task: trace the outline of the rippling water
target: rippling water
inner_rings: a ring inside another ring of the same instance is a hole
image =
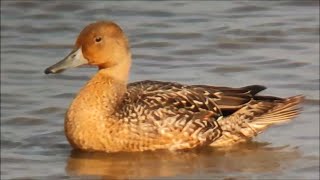
[[[319,179],[319,159],[319,2],[287,0],[267,2],[263,1],[216,1],[212,2],[170,1],[153,2],[141,1],[108,2],[100,1],[28,1],[1,1],[1,179],[69,179],[78,178],[135,179],[139,178],[152,179],[156,178],[175,179]],[[219,152],[209,149],[193,152],[172,153],[166,152],[124,153],[109,154],[73,152],[64,137],[63,128],[63,117],[68,105],[81,86],[85,83],[96,70],[92,68],[82,68],[70,70],[60,75],[50,76],[42,74],[45,68],[59,60],[67,54],[80,30],[89,23],[100,19],[110,19],[120,24],[128,35],[131,42],[134,60],[131,75],[131,81],[150,79],[156,80],[175,81],[191,84],[209,84],[238,87],[253,84],[263,84],[270,88],[262,94],[270,94],[278,96],[305,95],[307,99],[303,106],[303,113],[289,124],[271,128],[250,143],[225,152]]]

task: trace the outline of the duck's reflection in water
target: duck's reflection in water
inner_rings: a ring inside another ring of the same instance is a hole
[[[72,151],[67,163],[66,170],[69,175],[92,176],[102,176],[108,178],[142,178],[163,177],[174,176],[179,177],[194,176],[198,176],[210,178],[215,177],[232,177],[232,175],[238,176],[238,173],[252,174],[269,173],[280,173],[288,167],[292,161],[296,160],[302,156],[296,148],[282,147],[271,147],[266,143],[251,142],[246,144],[240,145],[227,150],[216,150],[209,148],[198,150],[182,152],[157,151],[153,152],[129,153],[90,153],[86,152]]]

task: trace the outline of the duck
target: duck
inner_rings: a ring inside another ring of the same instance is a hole
[[[129,83],[129,74],[132,61],[129,40],[119,25],[112,21],[96,21],[84,27],[76,39],[73,49],[64,59],[45,69],[44,74],[53,74],[60,73],[67,69],[85,65],[97,66],[97,72],[81,89],[71,103],[65,115],[64,129],[67,140],[73,149],[85,151],[100,151],[109,153],[116,152],[136,152],[162,150],[174,151],[195,149],[203,147],[222,148],[230,147],[243,142],[248,142],[271,126],[291,121],[301,112],[301,104],[304,99],[303,94],[284,98],[273,96],[257,95],[267,87],[260,85],[251,85],[243,87],[230,87],[206,85],[190,85],[173,82],[147,80]]]

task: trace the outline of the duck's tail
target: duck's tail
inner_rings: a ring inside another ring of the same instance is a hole
[[[256,96],[255,99],[246,106],[242,108],[233,114],[222,119],[217,122],[221,125],[222,132],[222,136],[217,140],[210,145],[212,146],[224,146],[231,145],[249,140],[256,136],[258,134],[262,132],[271,125],[275,124],[279,124],[290,121],[298,115],[301,109],[298,105],[304,100],[304,96],[300,95],[282,99],[276,99],[273,97],[260,96]]]

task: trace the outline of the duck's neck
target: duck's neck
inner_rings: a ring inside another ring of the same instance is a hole
[[[97,73],[81,90],[78,94],[71,106],[72,110],[74,108],[81,107],[81,109],[94,110],[105,113],[104,115],[112,114],[116,109],[118,104],[122,99],[123,95],[126,93],[130,67],[130,58],[126,61],[121,61],[124,62],[112,67],[99,69]]]
[[[106,68],[100,67],[98,72],[97,75],[104,77],[104,80],[111,79],[118,81],[116,82],[121,82],[127,84],[128,81],[131,64],[131,59],[132,58],[128,57],[120,63],[114,66]]]

